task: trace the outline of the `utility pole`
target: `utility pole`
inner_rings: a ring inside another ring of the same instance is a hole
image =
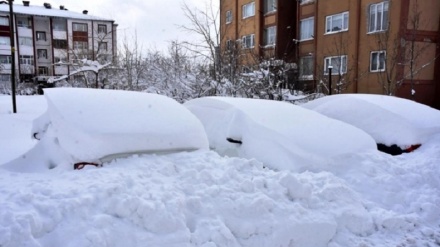
[[[10,35],[11,55],[11,79],[12,97],[13,113],[17,113],[16,102],[16,95],[15,74],[15,52],[14,31],[14,27],[13,22],[14,24],[13,11],[13,0],[8,0],[9,4],[9,17]]]

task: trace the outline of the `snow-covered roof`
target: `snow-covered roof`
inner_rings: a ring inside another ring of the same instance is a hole
[[[38,16],[57,17],[75,19],[93,20],[102,21],[114,21],[114,20],[86,14],[75,12],[68,10],[64,10],[57,8],[53,6],[51,8],[47,8],[44,6],[29,5],[29,6],[14,4],[13,8],[13,12],[16,14],[33,15]],[[0,12],[9,12],[9,4],[0,4]]]

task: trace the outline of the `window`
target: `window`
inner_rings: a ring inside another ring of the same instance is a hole
[[[313,39],[314,35],[314,17],[309,18],[305,19],[304,19],[300,21],[300,40],[306,40]]]
[[[373,51],[375,52],[371,52],[370,61],[370,71],[373,72],[385,71],[386,63],[386,52],[384,51]]]
[[[0,64],[11,64],[11,56],[9,55],[0,55]]]
[[[370,5],[369,10],[369,32],[377,32],[384,31],[388,29],[388,9],[389,5],[388,1],[387,1],[376,4],[374,4]]]
[[[345,55],[341,56],[338,56],[326,57],[324,63],[324,74],[328,74],[328,68],[331,64],[332,68],[332,75],[345,74],[347,71],[347,56]]]
[[[34,58],[33,56],[25,55],[21,55],[19,56],[20,64],[25,65],[33,65],[34,63]]]
[[[76,49],[88,49],[88,44],[87,42],[79,41],[74,41],[73,44],[73,48]]]
[[[242,41],[242,48],[253,48],[254,46],[254,34],[250,34],[252,35],[243,36]]]
[[[313,76],[314,68],[314,61],[312,56],[308,56],[300,58],[300,65],[299,72],[299,76],[303,78]],[[312,79],[314,78],[309,78]]]
[[[87,24],[83,23],[73,23],[73,31],[87,32],[88,30]]]
[[[107,42],[99,42],[98,44],[99,48],[98,46],[99,51],[107,51]]]
[[[10,37],[8,37],[0,36],[0,45],[10,45]]]
[[[48,75],[48,68],[46,67],[38,67],[38,75]]]
[[[103,24],[98,24],[98,33],[108,34],[107,33],[107,25]]]
[[[315,0],[299,0],[300,2],[300,4],[306,4],[315,2]]]
[[[227,11],[226,12],[226,24],[228,24],[232,22],[232,12],[233,11],[229,10]]]
[[[58,18],[54,18],[52,24],[54,32],[55,31],[65,31],[67,30],[67,26],[66,21],[65,19]]]
[[[40,59],[47,59],[47,50],[45,49],[37,49],[37,58]]]
[[[337,32],[344,31],[348,30],[348,22],[349,16],[348,12],[343,12],[345,13],[342,13],[326,17],[326,33],[332,33]]]
[[[226,50],[232,50],[233,49],[232,45],[232,43],[233,45],[232,40],[227,40],[226,43]]]
[[[277,0],[265,0],[264,3],[264,13],[270,13],[276,11],[277,7]]]
[[[28,17],[18,16],[17,19],[17,26],[19,27],[28,28],[32,28],[32,22],[30,17]]]
[[[276,27],[274,26],[273,26],[266,28],[264,31],[264,41],[265,45],[272,46],[276,44]]]
[[[33,45],[32,38],[30,37],[19,37],[19,44],[25,46],[31,46]]]
[[[53,42],[53,47],[57,49],[66,49],[68,48],[67,41],[67,40],[54,39]]]
[[[9,26],[9,18],[7,17],[2,17],[4,16],[0,17],[0,25],[3,26]]]
[[[36,34],[36,39],[37,41],[41,40],[46,41],[46,33],[41,31],[37,31]]]
[[[251,3],[246,4],[242,6],[242,16],[243,20],[245,18],[251,17],[255,15],[255,2],[251,2]]]
[[[4,82],[8,82],[11,81],[11,75],[9,74],[0,74],[0,81]]]

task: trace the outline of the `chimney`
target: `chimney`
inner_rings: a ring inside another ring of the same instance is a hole
[[[88,11],[87,10],[83,10],[83,12],[82,13],[86,15],[88,14]]]
[[[30,1],[23,1],[23,5],[28,7],[30,3]]]
[[[64,10],[64,5],[60,5],[59,9],[60,7],[60,10]]]
[[[51,9],[51,4],[49,3],[45,3],[43,4],[45,8],[50,9]]]

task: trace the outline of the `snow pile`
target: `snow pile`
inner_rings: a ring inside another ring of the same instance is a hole
[[[152,153],[186,151],[208,148],[208,141],[202,125],[197,118],[181,105],[172,99],[159,95],[124,91],[62,88],[44,90],[48,105],[48,111],[35,121],[33,129],[34,136],[42,141],[26,154],[6,166],[12,169],[23,169],[29,171],[36,171],[50,169],[58,166],[71,167],[74,162],[96,162],[100,163],[104,160],[136,153]]]
[[[310,169],[315,166],[322,166],[328,158],[349,153],[367,152],[376,150],[376,145],[373,139],[362,131],[347,124],[337,121],[316,113],[288,103],[268,100],[216,97],[207,97],[188,101],[184,105],[199,118],[205,127],[211,148],[223,155],[244,157],[257,159],[274,169],[298,171]],[[230,143],[226,139],[239,140],[243,144]]]
[[[289,170],[276,171],[253,159],[223,157],[212,151],[204,150],[166,154],[145,154],[115,159],[104,163],[102,168],[87,167],[80,171],[68,169],[52,169],[37,173],[22,173],[0,168],[0,247],[27,246],[31,247],[50,246],[82,247],[89,246],[126,246],[130,247],[157,246],[249,247],[286,246],[326,247],[439,246],[440,239],[440,135],[433,135],[415,152],[393,157],[379,152],[341,154],[326,160],[320,168],[302,172],[293,172]],[[23,112],[16,115],[7,112],[0,108],[0,144],[9,140],[12,144],[29,141],[30,121],[46,108],[42,96],[30,97],[18,97],[17,101]],[[0,155],[13,153],[18,155],[23,148],[18,145],[4,145]],[[10,97],[0,97],[0,107],[5,99],[10,105]],[[33,104],[35,112],[27,112],[28,104]],[[53,149],[41,149],[54,157]],[[123,115],[129,120],[134,119],[134,115]],[[318,139],[321,133],[317,131],[312,134]],[[26,161],[31,164],[38,161],[30,158]],[[267,154],[274,149],[267,147]],[[50,126],[43,139],[49,134]]]
[[[365,131],[375,139],[377,143],[388,145],[396,144],[402,148],[405,148],[414,144],[423,144],[432,134],[440,132],[440,111],[434,109],[424,105],[409,100],[391,96],[358,94],[343,94],[328,96],[314,100],[302,105],[305,108],[314,110],[329,117],[343,121],[359,128]]]

